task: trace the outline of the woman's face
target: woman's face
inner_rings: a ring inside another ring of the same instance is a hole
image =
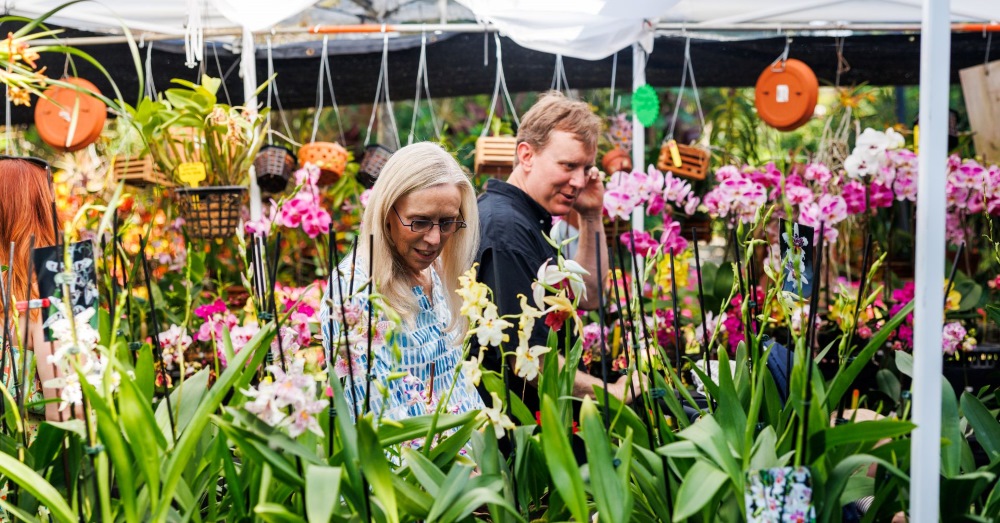
[[[425,232],[415,232],[407,225],[417,221],[430,221],[436,224],[454,220],[460,220],[461,196],[460,190],[456,185],[444,184],[412,192],[397,200],[393,210],[386,218],[389,228],[388,232],[394,248],[404,267],[412,276],[416,276],[431,265],[441,253],[446,243],[455,233],[441,233],[441,227],[435,225]]]

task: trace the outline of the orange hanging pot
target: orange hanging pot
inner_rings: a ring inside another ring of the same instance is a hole
[[[755,104],[759,116],[765,123],[781,131],[791,131],[805,124],[813,115],[818,98],[818,81],[815,74],[809,66],[797,59],[788,59],[783,61],[779,61],[767,67],[758,78],[755,89]]]
[[[35,122],[40,138],[49,145],[62,151],[71,152],[82,149],[95,142],[99,137],[107,117],[107,106],[103,101],[85,92],[101,93],[96,86],[85,79],[72,77],[60,80],[64,83],[74,85],[77,89],[56,84],[45,91],[35,107]]]

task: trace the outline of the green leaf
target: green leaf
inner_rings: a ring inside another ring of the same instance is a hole
[[[150,344],[144,343],[139,350],[135,366],[136,382],[146,401],[151,403],[153,399],[155,384],[155,375],[152,351]]]
[[[337,467],[311,465],[306,468],[305,477],[306,516],[309,521],[330,521],[335,506],[339,501],[339,494],[341,478],[341,469]]]
[[[542,396],[542,424],[541,439],[545,460],[548,466],[552,482],[565,502],[573,516],[578,522],[588,521],[588,513],[585,493],[582,479],[579,468],[573,455],[567,435],[568,429],[562,422],[559,412],[552,398],[548,396]]]
[[[362,418],[357,423],[358,451],[362,470],[372,489],[373,497],[380,503],[384,510],[386,519],[390,523],[399,523],[399,514],[397,510],[395,494],[392,484],[392,474],[389,468],[383,448],[380,444],[368,418]]]
[[[976,396],[969,393],[964,393],[961,398],[962,411],[973,430],[977,440],[989,457],[991,462],[996,461],[1000,454],[1000,424],[995,417]]]
[[[827,450],[842,445],[865,443],[873,444],[882,439],[890,439],[909,434],[916,426],[911,422],[886,418],[884,419],[845,424],[826,429],[825,443]]]
[[[160,467],[163,456],[163,451],[167,446],[166,441],[157,423],[152,410],[133,380],[123,379],[119,388],[119,411],[122,426],[129,440],[130,445],[135,454],[138,468],[145,478],[150,490],[151,500],[154,505],[158,502],[160,482]]]
[[[57,521],[69,523],[77,521],[77,516],[57,490],[36,472],[13,457],[5,453],[0,453],[0,474],[14,482],[48,508],[52,517]]]
[[[411,448],[403,448],[402,455],[414,476],[422,487],[433,497],[437,497],[440,487],[445,481],[447,476],[431,461],[421,453],[413,451]]]
[[[727,477],[726,473],[705,461],[697,460],[694,465],[690,468],[685,476],[677,495],[677,499],[672,521],[677,522],[685,521],[703,508],[718,492],[722,486],[726,483]]]
[[[611,442],[608,437],[603,423],[592,400],[588,397],[584,399],[580,415],[590,473],[591,491],[597,506],[600,521],[619,523],[628,521],[632,512],[633,501],[628,482],[621,479],[620,472],[628,477],[629,462],[622,462],[617,466],[624,471],[617,471],[613,461]]]
[[[521,425],[530,425],[535,423],[535,416],[525,405],[518,395],[512,393],[510,396],[510,402],[508,406],[512,417],[518,420]],[[485,371],[482,375],[482,381],[488,392],[496,392],[498,396],[506,401],[505,394],[506,388],[503,381],[498,375]]]
[[[254,508],[254,512],[262,519],[270,523],[305,523],[306,521],[301,517],[291,512],[283,506],[277,503],[268,502],[259,504]]]
[[[958,408],[958,403],[952,386],[945,380],[941,380],[942,403],[941,408],[941,436],[944,440],[941,447],[941,473],[946,477],[955,477],[961,472],[962,445],[966,442],[961,430]]]

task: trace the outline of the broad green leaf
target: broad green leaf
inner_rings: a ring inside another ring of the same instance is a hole
[[[305,493],[306,515],[308,520],[323,522],[330,521],[335,506],[339,501],[339,495],[341,476],[341,468],[316,465],[308,465],[305,472]]]
[[[135,454],[138,468],[142,473],[150,490],[152,502],[156,504],[159,498],[160,472],[160,467],[163,457],[163,451],[167,446],[166,441],[156,422],[152,409],[136,385],[132,380],[124,379],[119,388],[119,401],[118,406],[123,429]]]
[[[57,490],[42,476],[10,455],[0,452],[0,474],[14,482],[48,508],[52,517],[57,521],[69,523],[77,521],[77,516]]]
[[[881,439],[890,439],[909,434],[915,427],[914,423],[886,418],[884,419],[845,424],[826,429],[825,443],[828,450],[842,445],[865,443],[873,445]]]
[[[553,399],[547,396],[542,396],[542,424],[541,439],[545,460],[548,466],[551,479],[563,500],[575,519],[580,522],[587,521],[588,512],[583,482],[567,436],[568,428],[563,424]]]
[[[727,481],[727,474],[704,460],[698,460],[688,471],[677,494],[677,499],[672,521],[677,522],[685,521],[703,508],[719,491]]]
[[[986,452],[991,462],[996,461],[1000,454],[1000,424],[997,419],[985,406],[980,399],[969,393],[964,393],[961,398],[961,405],[963,413],[972,427],[977,440]]]
[[[254,509],[255,514],[265,521],[271,523],[306,523],[305,519],[291,512],[283,506],[277,503],[266,502],[258,504]]]
[[[611,444],[600,416],[592,400],[585,398],[581,408],[580,415],[590,473],[591,490],[597,506],[600,521],[619,523],[628,521],[632,511],[633,499],[627,482],[622,481],[614,464]],[[622,462],[617,466],[624,469],[625,477],[627,477],[628,462]]]
[[[953,388],[947,381],[941,380],[940,386],[942,395],[941,412],[941,436],[944,440],[941,447],[941,460],[942,474],[946,477],[956,477],[961,471],[962,444],[966,442],[961,430],[959,417],[958,404]]]
[[[380,444],[368,418],[363,418],[357,422],[358,451],[361,462],[361,468],[371,487],[374,499],[378,500],[384,510],[387,523],[399,523],[399,514],[396,507],[395,494],[392,484],[392,473],[389,468],[383,448]]]
[[[434,496],[435,500],[427,519],[431,521],[439,520],[443,514],[451,508],[464,493],[469,486],[470,481],[471,467],[464,465],[456,464],[446,477],[444,482],[439,485],[438,494]]]
[[[139,388],[147,402],[152,402],[155,388],[155,375],[152,350],[150,345],[144,343],[138,351],[135,367],[136,381]]]
[[[431,461],[421,453],[413,451],[411,448],[403,448],[402,455],[412,473],[424,490],[434,498],[438,495],[440,486],[443,484],[447,476]]]

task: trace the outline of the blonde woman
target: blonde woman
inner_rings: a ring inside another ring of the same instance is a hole
[[[355,413],[364,413],[368,404],[376,418],[401,419],[433,412],[447,397],[441,411],[457,413],[482,408],[482,401],[463,373],[454,371],[463,359],[462,344],[468,321],[459,315],[461,300],[456,291],[459,276],[471,266],[479,241],[479,220],[474,189],[466,173],[444,149],[433,143],[417,143],[400,149],[387,162],[374,185],[362,221],[352,276],[350,256],[340,265],[341,280],[332,279],[321,315],[324,343],[329,355],[331,340],[338,349],[338,374],[347,374],[341,319],[346,318],[354,379],[344,379],[345,390]],[[378,333],[372,338],[371,387],[367,384],[366,336],[369,287],[363,287],[370,278],[385,310],[372,319]],[[386,321],[394,312],[401,318],[399,329],[389,336],[384,336]],[[346,315],[340,312],[342,294]],[[373,253],[371,262],[367,259],[370,247]],[[383,397],[379,385],[387,392]]]

